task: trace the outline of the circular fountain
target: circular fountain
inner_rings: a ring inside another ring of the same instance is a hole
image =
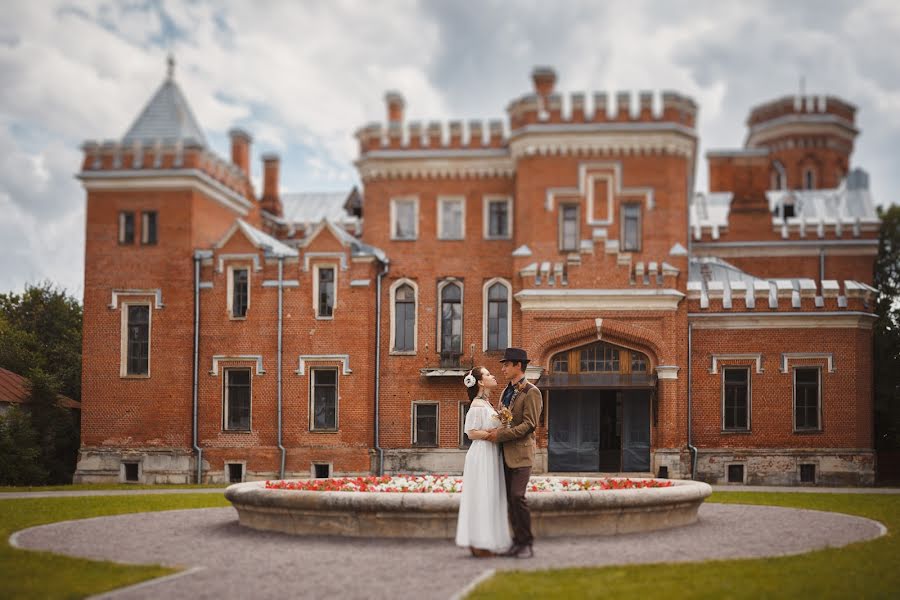
[[[238,512],[240,524],[249,528],[300,535],[391,538],[454,538],[461,494],[446,489],[428,491],[313,491],[302,489],[277,489],[291,486],[292,482],[269,482],[262,481],[230,485],[224,494]],[[652,531],[682,526],[696,522],[699,506],[713,491],[706,483],[687,480],[626,479],[622,478],[595,479],[552,477],[532,477],[526,497],[531,511],[532,527],[536,537],[608,535]],[[566,490],[573,480],[586,489]],[[625,482],[632,482],[634,486],[625,487]]]

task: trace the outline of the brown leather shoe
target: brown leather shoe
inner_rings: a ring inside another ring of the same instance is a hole
[[[477,558],[487,558],[497,556],[494,552],[485,549],[470,547],[470,550],[473,556]]]
[[[517,558],[533,558],[534,554],[533,549],[531,544],[522,544],[514,547],[514,550],[510,550],[510,556]]]

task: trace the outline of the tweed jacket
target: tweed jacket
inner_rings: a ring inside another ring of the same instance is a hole
[[[542,396],[537,387],[530,383],[525,382],[514,398],[509,408],[512,414],[512,420],[509,427],[501,427],[497,432],[497,442],[502,443],[503,454],[506,465],[510,468],[532,467],[536,448],[534,433],[540,417],[542,405]]]

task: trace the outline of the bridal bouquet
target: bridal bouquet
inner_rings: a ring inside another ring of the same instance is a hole
[[[509,427],[511,423],[513,416],[509,408],[502,406],[497,410],[498,417],[501,423],[504,427]]]

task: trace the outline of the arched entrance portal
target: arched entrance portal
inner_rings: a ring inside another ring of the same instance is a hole
[[[650,374],[650,361],[646,355],[638,351],[603,342],[595,342],[557,353],[552,358],[548,375],[542,376],[537,385],[547,392],[548,430],[548,467],[551,472],[650,472],[650,430],[656,378]]]

